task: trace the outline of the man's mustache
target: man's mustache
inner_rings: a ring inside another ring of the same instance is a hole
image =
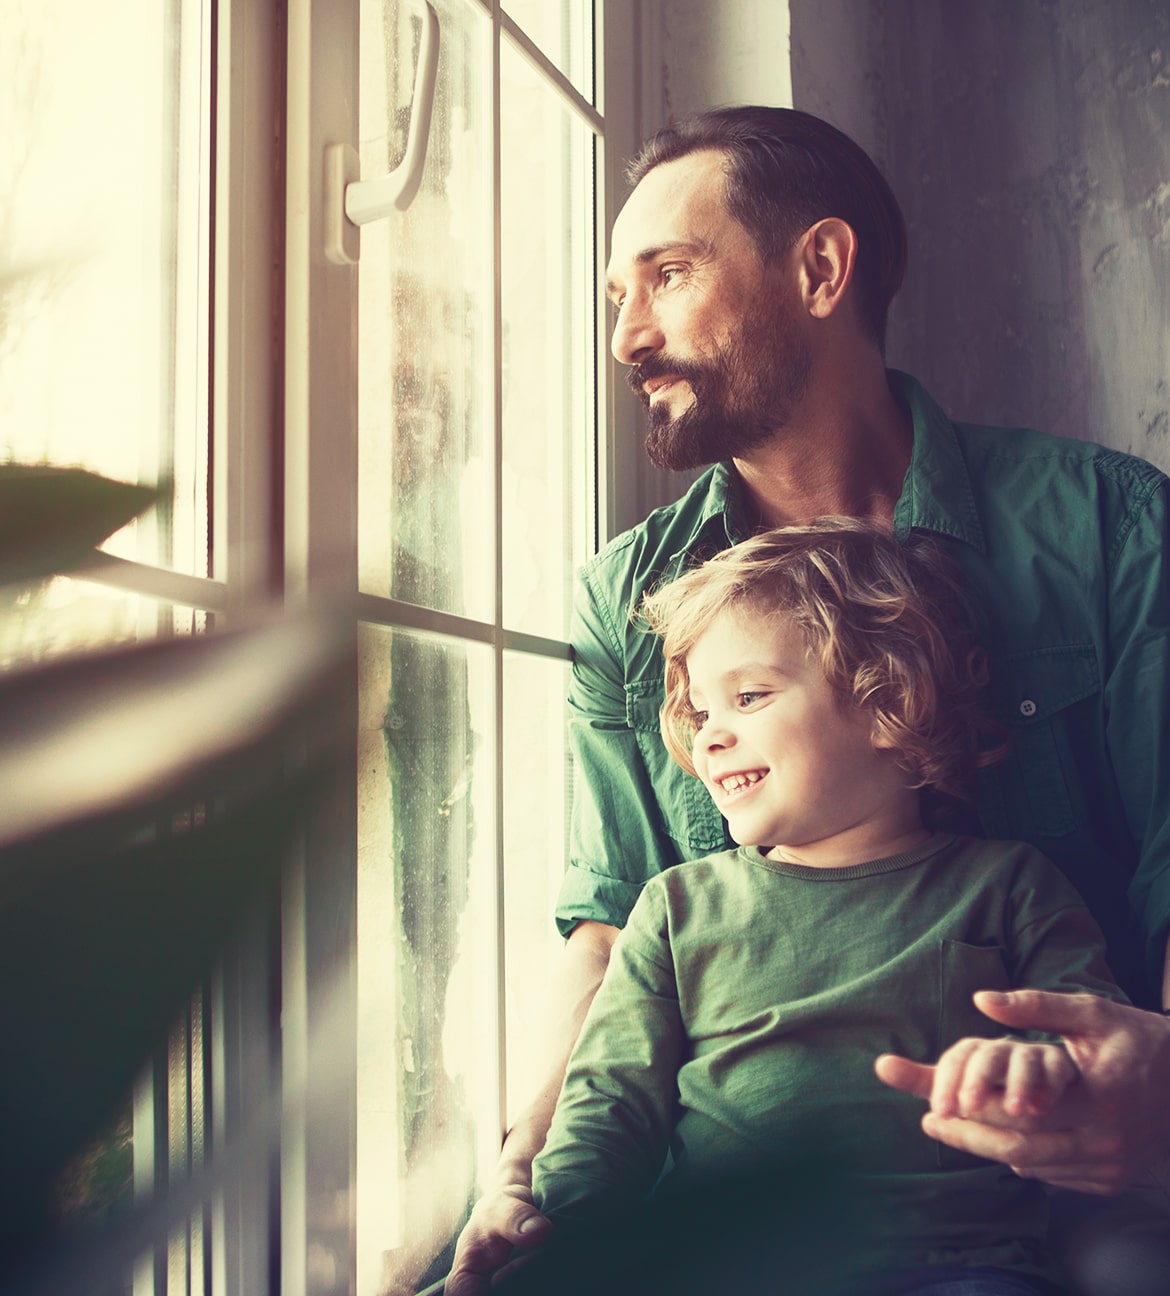
[[[627,371],[627,381],[634,392],[646,403],[648,398],[644,390],[644,384],[654,378],[667,377],[681,379],[689,383],[696,395],[698,386],[709,374],[703,365],[676,359],[663,353],[657,353]]]

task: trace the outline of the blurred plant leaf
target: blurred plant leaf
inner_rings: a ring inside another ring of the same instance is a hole
[[[0,584],[29,582],[76,568],[98,545],[169,492],[169,486],[153,487],[111,480],[79,468],[64,468],[40,465],[0,464]]]
[[[285,845],[303,822],[353,781],[340,762],[354,748],[352,705],[356,654],[351,617],[307,615],[205,637],[179,638],[65,659],[0,675],[0,956],[0,1025],[7,1050],[0,1071],[0,1143],[6,1162],[0,1181],[0,1291],[10,1292],[12,1271],[54,1250],[52,1208],[61,1167],[124,1103],[133,1079],[195,987],[255,908],[274,913]]]

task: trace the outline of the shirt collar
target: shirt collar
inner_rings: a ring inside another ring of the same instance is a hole
[[[894,513],[894,533],[902,539],[913,529],[926,530],[961,540],[982,554],[985,543],[970,478],[954,426],[921,385],[909,375],[890,368],[886,373],[892,393],[912,418],[913,436],[911,460]],[[750,536],[738,473],[729,461],[718,463],[695,482],[689,493],[699,505],[688,541],[671,557],[672,577],[684,568]]]
[[[912,417],[913,443],[911,460],[894,513],[895,534],[903,538],[912,529],[927,530],[962,541],[981,553],[987,549],[967,467],[954,426],[921,385],[909,375],[890,369],[887,375],[892,394]]]
[[[699,497],[694,501],[699,505],[689,537],[681,548],[672,555],[670,562],[670,579],[677,577],[683,569],[747,538],[751,533],[746,518],[739,476],[731,462],[725,461],[716,464],[694,483],[687,495]]]

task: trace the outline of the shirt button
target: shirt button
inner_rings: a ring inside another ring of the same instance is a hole
[[[1024,699],[1019,706],[1020,713],[1025,717],[1029,718],[1035,715],[1037,711],[1037,705],[1035,701],[1031,699]]]

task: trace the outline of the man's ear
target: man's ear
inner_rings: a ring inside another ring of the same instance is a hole
[[[813,318],[827,319],[841,305],[852,282],[858,249],[858,240],[853,228],[841,218],[830,217],[817,222],[806,230],[799,243],[799,279],[804,307]]]

